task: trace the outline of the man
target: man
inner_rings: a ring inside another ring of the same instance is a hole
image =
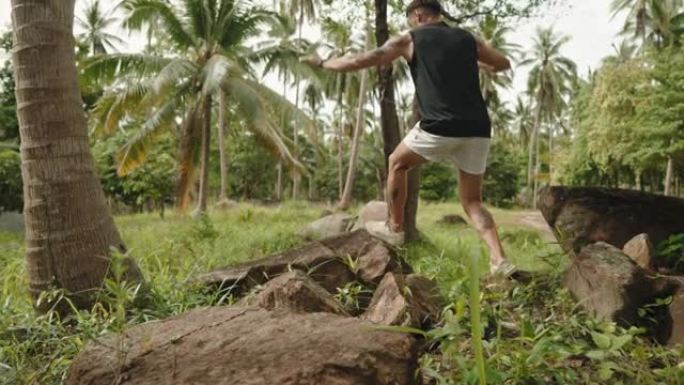
[[[309,58],[309,62],[322,68],[335,71],[351,71],[387,64],[402,57],[408,62],[416,89],[421,116],[421,120],[395,149],[389,158],[388,185],[389,222],[372,222],[366,227],[370,233],[392,244],[399,245],[403,243],[404,206],[406,201],[407,171],[428,161],[439,161],[452,164],[459,169],[459,196],[464,209],[490,250],[491,273],[513,274],[514,267],[506,261],[492,215],[482,206],[481,196],[482,184],[491,139],[491,123],[479,86],[479,70],[500,71],[510,69],[510,60],[481,40],[463,29],[450,27],[442,19],[442,8],[438,0],[414,0],[407,7],[407,16],[411,30],[388,40],[383,46],[369,52],[325,60],[315,57]]]

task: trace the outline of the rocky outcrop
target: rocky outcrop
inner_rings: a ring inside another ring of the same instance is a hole
[[[596,243],[584,247],[573,261],[564,278],[563,284],[583,308],[602,320],[615,322],[623,326],[639,326],[647,328],[652,336],[660,342],[672,345],[684,343],[684,278],[658,275],[637,265],[632,259],[614,246],[604,243]],[[663,305],[657,306],[660,301]]]
[[[343,307],[331,294],[300,270],[293,270],[273,279],[266,283],[256,295],[245,297],[241,302],[242,305],[258,306],[269,310],[280,309],[284,309],[295,312],[309,313],[320,312],[325,312],[343,315],[348,315]]]
[[[626,243],[623,248],[623,252],[627,255],[638,265],[642,268],[649,270],[653,270],[654,266],[655,251],[648,234],[643,233],[636,236]]]
[[[578,253],[582,247],[595,242],[605,242],[621,249],[635,235],[646,233],[655,246],[673,234],[684,233],[684,199],[663,196],[628,190],[596,188],[576,188],[557,186],[542,190],[538,203],[544,217],[554,232],[562,247],[567,251]]]
[[[436,325],[440,318],[440,313],[444,302],[435,283],[425,277],[414,275],[403,276],[399,274],[387,273],[378,286],[368,308],[361,318],[377,324],[407,326],[428,329]]]
[[[201,275],[195,280],[202,284],[223,291],[229,291],[238,295],[244,293],[255,286],[262,284],[275,277],[291,269],[305,270],[311,278],[329,291],[334,293],[336,289],[355,279],[355,275],[350,271],[348,265],[332,250],[319,242],[313,242],[304,246],[248,262],[222,268]]]
[[[301,230],[299,234],[306,239],[311,240],[326,238],[338,235],[347,232],[353,226],[354,217],[345,213],[337,213],[328,215],[314,221]]]
[[[325,313],[303,314],[244,307],[212,307],[195,310],[161,321],[134,326],[121,335],[111,335],[89,343],[74,360],[68,372],[67,385],[106,385],[209,384],[274,385],[405,385],[420,384],[416,377],[418,347],[414,337],[401,333],[382,331],[358,319]]]
[[[371,201],[364,206],[359,212],[358,218],[352,230],[365,229],[365,225],[369,222],[374,221],[387,221],[389,215],[387,202],[382,201]]]

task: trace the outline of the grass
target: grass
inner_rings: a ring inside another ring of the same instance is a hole
[[[639,337],[639,329],[626,330],[609,323],[599,323],[579,310],[560,285],[560,273],[568,262],[559,249],[535,229],[521,226],[516,212],[494,210],[494,215],[500,222],[504,246],[512,260],[523,268],[544,272],[527,286],[484,281],[481,287],[471,282],[470,267],[486,272],[487,261],[476,233],[467,226],[440,225],[436,221],[445,213],[463,214],[455,203],[421,204],[418,221],[424,239],[401,251],[419,273],[435,278],[448,301],[442,326],[427,333],[428,340],[434,348],[421,359],[422,374],[428,381],[438,384],[477,384],[483,376],[478,374],[476,357],[482,357],[488,384],[684,384],[682,370],[677,368],[683,352],[653,345]],[[194,275],[220,266],[247,260],[304,243],[295,233],[305,224],[319,217],[324,207],[301,202],[291,202],[279,206],[263,207],[244,204],[225,212],[212,212],[208,219],[196,221],[172,215],[163,220],[153,213],[117,217],[117,223],[127,245],[151,284],[155,300],[143,309],[131,306],[135,289],[115,280],[108,281],[105,292],[115,298],[111,307],[99,306],[90,311],[77,314],[77,322],[57,322],[52,314],[40,316],[35,314],[28,294],[23,261],[24,251],[21,233],[0,233],[0,384],[62,384],[70,361],[87,341],[105,333],[118,331],[137,323],[181,313],[192,308],[231,300],[193,289],[189,281]],[[471,336],[482,333],[482,355],[476,355]],[[481,322],[470,322],[480,312]],[[474,262],[470,264],[471,252],[477,253]]]

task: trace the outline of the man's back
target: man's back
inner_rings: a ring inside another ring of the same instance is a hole
[[[491,124],[479,86],[478,53],[476,40],[470,33],[462,29],[449,27],[444,21],[421,26],[411,31],[411,36],[413,43],[413,55],[409,63],[416,88],[421,114],[421,129],[436,135],[454,137],[491,137]]]

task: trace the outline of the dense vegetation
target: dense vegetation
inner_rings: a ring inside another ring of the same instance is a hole
[[[203,1],[126,0],[113,9],[92,0],[77,19],[77,55],[83,103],[89,118],[91,146],[103,188],[129,251],[142,269],[153,293],[145,304],[135,303],[136,288],[116,274],[123,256],[114,254],[113,274],[98,293],[104,301],[59,323],[55,312],[38,315],[26,290],[23,234],[0,231],[0,384],[60,384],[71,359],[89,339],[145,321],[163,318],[198,306],[229,304],[233,299],[205,292],[189,284],[192,275],[221,265],[242,261],[300,244],[296,231],[342,197],[356,130],[360,148],[351,195],[357,203],[382,197],[386,171],[379,106],[381,96],[377,71],[340,75],[318,72],[299,60],[312,52],[339,55],[375,46],[373,2],[297,0],[277,2],[204,1],[217,7],[202,8]],[[481,87],[493,120],[494,140],[485,187],[487,202],[503,208],[531,206],[536,193],[544,184],[594,185],[632,188],[681,197],[684,177],[684,0],[614,0],[615,17],[625,19],[624,42],[591,73],[582,75],[562,49],[569,39],[550,27],[538,29],[531,47],[522,47],[508,40],[508,33],[521,20],[557,2],[553,1],[445,0],[449,12],[517,62],[517,71],[528,73],[528,88],[514,101],[505,100],[502,90],[512,88],[512,74],[481,73]],[[682,352],[651,344],[639,329],[625,329],[597,321],[579,310],[558,282],[567,261],[558,248],[532,228],[521,227],[520,212],[497,210],[504,246],[518,266],[546,273],[527,286],[485,285],[478,306],[482,310],[487,379],[495,384],[683,384]],[[418,271],[436,279],[448,302],[443,326],[424,335],[437,348],[422,361],[423,375],[441,384],[477,384],[476,361],[470,338],[471,304],[466,300],[474,287],[469,269],[487,265],[474,230],[436,224],[441,214],[458,212],[454,169],[433,163],[422,168],[420,228],[425,237],[402,251]],[[8,60],[0,67],[0,213],[22,208],[20,143],[13,70]],[[409,130],[413,93],[405,64],[398,63],[393,67],[400,132]],[[122,40],[113,33],[119,25],[146,43],[141,52],[125,53]],[[390,29],[397,32],[404,24],[403,1],[390,1]],[[678,238],[665,248],[676,259],[684,248]],[[340,290],[337,296],[353,306],[355,290]],[[11,32],[0,38],[0,49],[10,52]],[[184,213],[193,202],[200,217],[191,221]],[[48,302],[65,294],[56,289],[38,300]],[[236,199],[238,205],[211,205]]]

